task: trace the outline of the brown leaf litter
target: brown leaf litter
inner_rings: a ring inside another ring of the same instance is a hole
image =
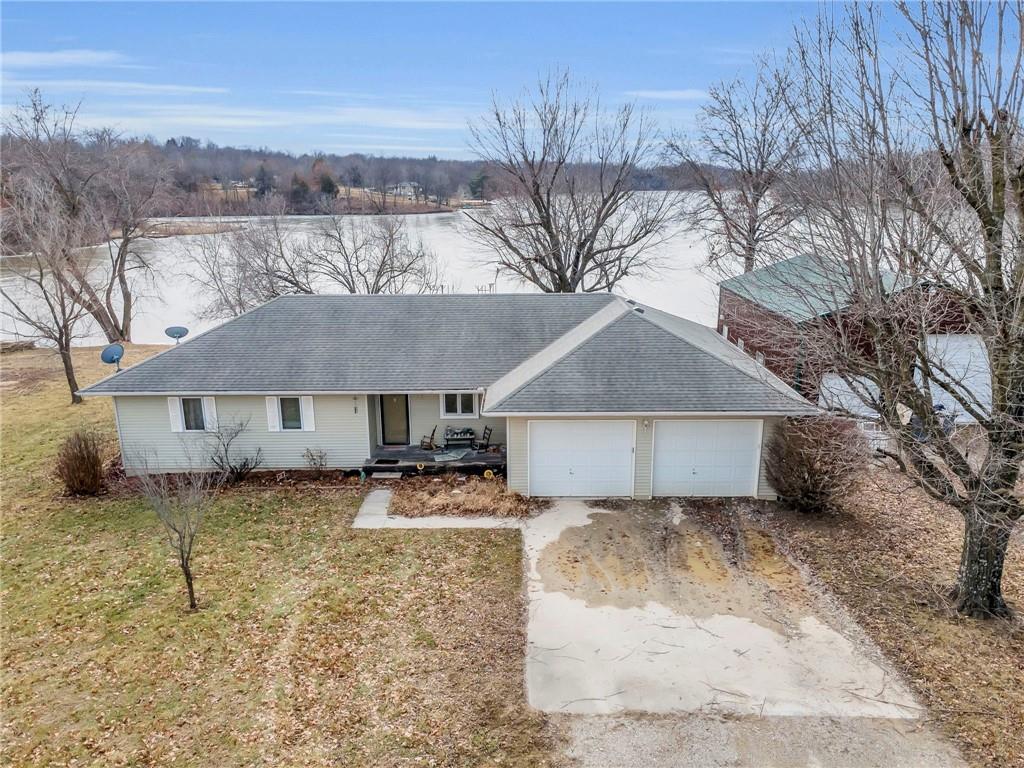
[[[549,502],[541,499],[527,498],[516,492],[508,490],[503,480],[453,474],[439,476],[425,476],[406,478],[394,484],[390,510],[391,514],[413,517],[440,515],[468,517],[489,516],[508,518],[522,518],[547,506]]]
[[[763,518],[790,553],[810,566],[816,576],[837,596],[872,638],[899,667],[941,728],[958,743],[973,766],[1024,767],[1024,730],[1020,726],[1024,712],[1024,622],[1019,615],[1024,609],[1024,531],[1019,527],[1011,542],[1003,579],[1004,596],[1017,610],[1017,619],[980,621],[961,617],[952,610],[945,595],[956,577],[963,526],[962,519],[953,509],[935,501],[893,471],[875,470],[866,476],[857,491],[846,500],[842,514],[819,519],[780,510]]]

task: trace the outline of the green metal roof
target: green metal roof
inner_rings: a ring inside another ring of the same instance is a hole
[[[841,261],[826,259],[809,254],[803,254],[721,281],[720,287],[756,303],[766,309],[798,323],[833,313],[849,305],[852,298],[853,277],[849,266]],[[897,282],[895,275],[884,271],[882,275],[886,291],[891,291]]]

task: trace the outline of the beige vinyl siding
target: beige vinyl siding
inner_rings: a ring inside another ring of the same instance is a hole
[[[507,436],[506,461],[507,487],[526,496],[529,492],[528,473],[529,462],[528,449],[528,431],[526,418],[508,417]]]
[[[479,438],[482,434],[483,429],[488,426],[492,426],[491,442],[499,444],[507,442],[506,417],[483,417],[460,419],[441,419],[441,403],[439,394],[410,394],[409,399],[410,443],[417,446],[422,436],[429,436],[433,427],[438,427],[435,439],[440,445],[446,427],[462,428],[471,427]],[[478,405],[479,412],[479,395],[477,395]]]
[[[367,395],[369,443],[372,448],[381,445],[379,436],[380,432],[379,395]]]
[[[637,418],[636,430],[634,493],[636,498],[645,499],[651,498],[652,488],[653,423],[653,417]]]
[[[368,408],[366,395],[313,395],[315,431],[285,430],[271,433],[268,429],[265,396],[216,396],[217,418],[221,426],[248,420],[248,427],[232,446],[238,455],[254,454],[258,447],[262,452],[264,469],[305,468],[303,453],[306,448],[326,450],[327,465],[333,468],[353,468],[361,466],[369,454]],[[207,433],[172,432],[166,396],[123,396],[114,398],[125,468],[136,471],[148,466],[152,471],[171,471],[207,465],[212,435]]]
[[[777,493],[768,480],[766,475],[765,464],[765,456],[768,443],[776,428],[782,420],[780,417],[764,418],[763,425],[761,453],[757,492],[758,498],[773,500],[777,499]]]
[[[529,492],[528,422],[533,419],[511,416],[508,420],[507,461],[507,483],[509,488],[525,495]],[[651,497],[653,434],[653,424],[656,417],[660,421],[673,419],[671,417],[647,415],[635,417],[636,427],[634,494],[637,499],[647,499]],[[758,498],[774,499],[776,495],[765,477],[763,446],[780,418],[764,418],[761,459],[757,488]],[[615,418],[596,414],[591,417],[551,417],[555,420],[564,420],[594,418]],[[725,415],[714,418],[729,418]]]

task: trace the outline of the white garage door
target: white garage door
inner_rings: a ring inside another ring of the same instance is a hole
[[[531,496],[588,496],[593,497],[632,496],[635,421],[596,421],[530,421],[529,426],[529,487]]]
[[[654,496],[748,496],[756,494],[760,448],[761,422],[757,420],[694,420],[690,421],[656,421],[654,426],[652,487]]]

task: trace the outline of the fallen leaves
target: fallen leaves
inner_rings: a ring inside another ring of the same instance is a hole
[[[1019,727],[1024,713],[1024,623],[1021,619],[981,621],[963,618],[952,611],[944,595],[956,576],[963,525],[955,511],[935,502],[894,473],[878,469],[866,475],[857,492],[846,501],[843,514],[823,519],[787,513],[772,516],[781,538],[849,608],[872,638],[901,669],[943,729],[958,742],[974,765],[1024,767],[1024,731]],[[1024,613],[1024,532],[1018,527],[1007,558],[1003,584],[1005,597]]]
[[[390,510],[391,514],[415,517],[442,515],[469,517],[486,516],[520,518],[547,505],[547,500],[528,498],[508,489],[502,479],[486,479],[453,474],[406,478],[394,484]]]
[[[110,402],[93,399],[72,407],[57,358],[44,350],[4,356],[5,377],[39,367],[50,373],[30,395],[3,392],[3,525],[0,535],[0,578],[3,618],[0,634],[0,763],[7,765],[330,765],[541,766],[551,764],[552,734],[543,716],[530,710],[525,702],[522,569],[518,531],[406,532],[350,529],[362,492],[357,480],[348,478],[262,477],[219,494],[198,538],[194,562],[200,611],[186,613],[183,583],[155,518],[128,486],[96,499],[62,498],[50,472],[50,457],[71,429],[87,424],[114,435]],[[83,385],[106,374],[94,348],[76,351]],[[133,361],[156,350],[130,346]]]

